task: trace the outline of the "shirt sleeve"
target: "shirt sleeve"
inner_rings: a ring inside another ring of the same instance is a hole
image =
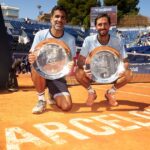
[[[75,38],[73,38],[70,42],[70,44],[71,42],[70,47],[72,58],[76,56],[76,49]]]
[[[123,60],[125,58],[127,58],[127,54],[125,48],[123,40],[120,40],[120,48],[121,52],[120,52],[122,56]]]
[[[89,43],[86,37],[83,43],[82,48],[80,52],[80,56],[81,55],[85,57],[87,57],[89,52],[88,48],[89,50]]]
[[[35,35],[33,42],[31,47],[30,52],[33,52],[35,50],[35,46],[41,41],[40,38],[38,31]]]
[[[115,36],[111,36],[111,40],[109,44],[109,46],[114,48],[118,50],[123,59],[126,58],[127,58],[127,56],[124,45],[124,41],[121,39]]]

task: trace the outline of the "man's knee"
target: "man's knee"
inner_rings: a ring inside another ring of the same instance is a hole
[[[56,103],[59,108],[64,111],[68,111],[71,110],[72,106],[72,101],[70,96],[57,96],[56,98],[55,96]]]
[[[62,110],[65,111],[70,111],[72,107],[72,104],[70,103],[63,103],[61,107]]]
[[[127,72],[126,77],[127,82],[130,82],[132,80],[133,76],[133,72],[129,69]]]

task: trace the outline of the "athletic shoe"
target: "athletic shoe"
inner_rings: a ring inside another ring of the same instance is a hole
[[[18,90],[18,88],[10,87],[8,89],[9,92],[17,92]]]
[[[48,99],[46,100],[49,105],[55,105],[56,103],[57,102],[53,99]]]
[[[86,102],[87,107],[88,106],[92,106],[94,103],[94,101],[97,97],[96,92],[92,93],[94,92],[89,93],[91,92],[88,93],[88,98]]]
[[[109,104],[109,105],[113,106],[117,106],[118,105],[118,101],[117,103],[115,96],[115,93],[108,93],[108,90],[105,95],[105,97],[107,100]]]
[[[48,92],[48,99],[46,100],[49,105],[55,105],[56,103],[55,99],[54,101],[52,94],[51,96],[51,93]]]
[[[32,109],[32,113],[35,114],[39,114],[45,111],[46,107],[46,101],[40,100],[39,100],[35,107]]]

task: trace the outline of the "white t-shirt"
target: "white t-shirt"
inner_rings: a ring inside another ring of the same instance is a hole
[[[76,53],[76,51],[75,38],[73,36],[66,32],[64,32],[63,36],[59,38],[53,37],[49,31],[49,29],[46,29],[38,31],[35,35],[34,40],[31,47],[30,52],[33,52],[35,48],[36,45],[40,42],[48,38],[54,38],[64,41],[69,47],[70,48],[72,57],[75,57]]]
[[[101,45],[97,38],[97,34],[96,34],[86,37],[83,43],[82,48],[80,54],[81,55],[85,57],[87,57],[89,53],[97,47],[99,46],[103,46],[105,45]],[[111,35],[108,43],[106,46],[109,46],[119,51],[122,57],[122,58],[126,58],[127,56],[126,52],[125,51],[124,46],[120,39],[117,37]]]

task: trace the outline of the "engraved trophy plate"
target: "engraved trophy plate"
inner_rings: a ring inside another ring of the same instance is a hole
[[[86,67],[90,69],[92,74],[92,80],[99,83],[111,83],[115,81],[119,76],[120,73],[124,71],[124,65],[122,61],[121,57],[118,51],[117,50],[112,48],[113,47],[105,46],[102,46],[95,48],[89,55],[86,60]]]
[[[35,53],[37,57],[35,63],[34,61],[33,66],[35,69],[43,78],[52,80],[60,78],[68,74],[69,72],[68,63],[71,61],[69,57],[70,55],[70,50],[68,46],[62,41],[53,38],[49,38],[49,39],[44,40],[39,43],[35,48]]]

